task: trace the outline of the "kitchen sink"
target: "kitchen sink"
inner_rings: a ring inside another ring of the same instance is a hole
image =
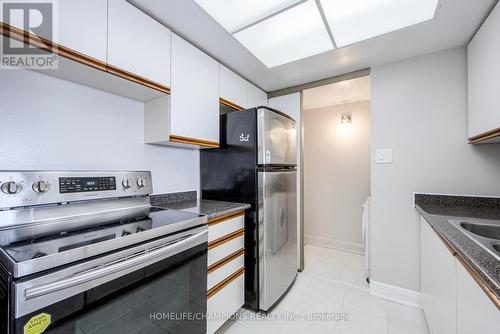
[[[500,221],[492,220],[457,220],[453,219],[449,221],[458,228],[463,233],[478,245],[487,251],[499,261],[500,261]]]
[[[500,225],[496,225],[480,223],[465,222],[461,222],[460,225],[462,228],[476,235],[478,235],[482,237],[500,240]]]

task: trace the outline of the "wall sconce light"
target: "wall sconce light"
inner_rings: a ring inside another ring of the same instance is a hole
[[[352,114],[350,113],[345,113],[341,115],[341,124],[344,125],[352,125]]]

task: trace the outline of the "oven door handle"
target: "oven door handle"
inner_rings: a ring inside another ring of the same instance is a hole
[[[71,277],[40,286],[29,288],[25,290],[25,299],[29,300],[90,282],[119,272],[137,266],[141,268],[145,266],[148,262],[162,258],[168,255],[173,255],[206,241],[207,239],[208,229],[202,232],[179,239],[161,248],[146,252],[141,255],[135,256],[116,263],[111,264],[94,270],[84,272]]]

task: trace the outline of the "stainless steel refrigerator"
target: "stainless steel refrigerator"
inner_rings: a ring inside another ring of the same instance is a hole
[[[284,296],[296,277],[298,265],[297,251],[297,168],[296,145],[297,131],[295,121],[283,112],[266,107],[260,107],[239,111],[234,111],[220,116],[220,148],[201,151],[201,180],[202,198],[247,203],[252,205],[245,218],[245,306],[255,310],[269,311],[283,295]]]

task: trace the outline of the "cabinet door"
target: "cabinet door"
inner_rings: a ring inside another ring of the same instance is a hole
[[[424,311],[432,334],[456,334],[456,266],[455,259],[452,254],[443,243],[436,233],[430,226],[424,218],[421,218],[421,288],[423,296],[423,301]]]
[[[247,108],[247,82],[236,74],[224,66],[220,64],[220,97],[233,103],[243,108]]]
[[[172,34],[172,65],[171,122],[171,135],[217,142],[219,141],[219,65],[216,61],[175,34]]]
[[[63,1],[58,1],[54,7],[54,13],[53,30],[43,30],[39,35],[58,44],[106,63],[107,23],[107,0],[65,0]],[[19,16],[15,15],[11,17],[12,22],[5,22],[20,29],[24,29],[23,23]]]
[[[109,4],[108,33],[108,63],[111,65],[165,86],[170,86],[170,57],[171,35],[171,31],[126,1],[124,0],[108,0]]]
[[[484,292],[464,268],[461,263],[457,261],[457,334],[467,334],[474,333],[489,334],[498,333],[500,328],[500,312],[497,308]]]
[[[247,107],[250,108],[261,106],[267,106],[268,104],[267,93],[252,84],[248,83],[247,84],[247,96],[248,98]]]
[[[420,240],[421,247],[420,248],[420,267],[422,303],[427,323],[430,329],[433,328],[433,301],[431,296],[433,289],[433,274],[432,247],[433,244],[432,239],[432,235],[433,231],[426,221],[422,217],[420,229],[421,233]]]
[[[500,127],[500,99],[498,99],[498,88],[500,84],[500,42],[500,4],[496,6],[468,46],[468,100],[469,122],[469,138]]]
[[[107,0],[88,0],[84,1],[78,0],[65,0],[57,2],[58,16],[58,26],[59,44],[72,49],[76,51],[106,63],[107,24]]]

